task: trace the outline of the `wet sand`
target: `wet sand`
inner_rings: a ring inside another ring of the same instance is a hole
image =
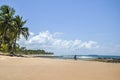
[[[0,54],[0,80],[120,80],[120,63],[109,63],[93,61],[84,61],[76,60],[78,61],[72,60],[65,60],[55,59],[37,58],[29,58],[17,57],[1,56]]]

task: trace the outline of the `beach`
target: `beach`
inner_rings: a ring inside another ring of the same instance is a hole
[[[120,80],[120,63],[109,63],[93,61],[89,61],[75,60],[71,60],[57,59],[39,58],[30,58],[18,57],[14,57],[4,56],[0,55],[0,80]]]

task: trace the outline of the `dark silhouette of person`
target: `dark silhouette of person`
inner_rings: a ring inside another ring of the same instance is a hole
[[[74,55],[74,60],[77,60],[77,55]]]

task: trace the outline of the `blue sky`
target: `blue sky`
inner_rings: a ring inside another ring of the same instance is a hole
[[[35,34],[29,37],[31,38],[27,42],[33,41],[37,41],[32,39],[34,39],[39,38],[38,41],[41,40],[46,40],[42,43],[38,43],[39,45],[32,43],[32,45],[36,45],[36,47],[35,46],[31,47],[29,47],[31,45],[25,44],[24,45],[25,46],[27,45],[30,49],[38,47],[39,48],[43,48],[43,46],[39,47],[40,45],[44,45],[46,50],[50,51],[61,54],[62,53],[75,53],[75,51],[79,54],[101,54],[120,55],[120,6],[120,0],[34,0],[36,1],[30,0],[0,0],[0,6],[4,4],[6,4],[12,7],[16,10],[16,14],[23,16],[23,18],[28,20],[26,26],[28,26],[31,33]],[[73,49],[67,47],[67,46],[71,46],[70,44],[75,44],[75,46],[72,46],[77,48]],[[59,44],[53,46],[53,43],[57,43],[55,42],[60,42]],[[61,49],[64,45],[60,45],[62,44],[66,44],[67,45],[66,47]],[[48,46],[51,47],[51,43],[53,47],[48,49]],[[78,44],[76,45],[76,40],[78,40]],[[93,47],[93,45],[95,46],[96,44],[97,48]],[[93,40],[93,43],[89,42]],[[22,42],[21,45],[23,45],[24,44]],[[43,39],[43,35],[44,35],[44,39]],[[86,46],[90,45],[89,46],[89,47]],[[57,47],[60,46],[61,46],[62,47]],[[76,47],[76,46],[78,46],[80,47]],[[48,36],[53,36],[51,37]],[[92,48],[90,49],[87,48]]]

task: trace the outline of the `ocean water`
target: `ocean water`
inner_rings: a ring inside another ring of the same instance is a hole
[[[120,56],[116,56],[112,55],[114,56],[108,55],[76,55],[77,60],[78,59],[83,59],[84,60],[91,59],[95,59],[99,58],[112,59],[110,58],[120,59]],[[74,57],[75,55],[56,55],[44,56],[43,56],[38,55],[33,57],[37,57],[48,58],[59,59],[74,59]]]

